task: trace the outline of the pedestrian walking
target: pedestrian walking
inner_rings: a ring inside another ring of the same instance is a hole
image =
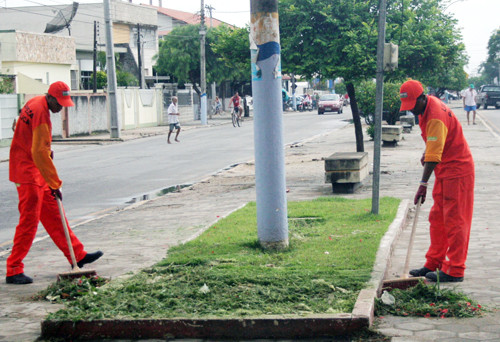
[[[171,144],[170,139],[170,137],[175,128],[176,129],[177,129],[175,137],[175,142],[180,142],[178,139],[179,134],[181,129],[181,127],[179,123],[179,116],[180,114],[178,110],[178,104],[177,106],[178,98],[174,95],[171,100],[173,100],[172,101],[168,108],[167,113],[168,113],[169,131],[167,139],[168,144]]]
[[[421,162],[424,168],[420,184],[414,199],[416,205],[418,201],[425,202],[429,177],[434,173],[435,181],[432,194],[434,202],[429,214],[430,232],[430,246],[425,256],[426,261],[423,267],[409,272],[412,276],[424,276],[431,281],[437,281],[438,277],[440,282],[460,282],[464,280],[465,262],[467,257],[473,210],[475,172],[473,159],[467,142],[464,137],[461,124],[452,111],[440,100],[436,97],[425,95],[421,83],[415,80],[409,80],[400,87],[401,106],[400,111],[411,111],[419,117],[419,124],[426,147]]]
[[[462,97],[463,95],[463,105],[465,110],[467,114],[467,122],[469,126],[470,124],[470,120],[469,116],[471,111],[473,112],[473,125],[476,125],[475,121],[476,117],[476,113],[477,105],[475,99],[477,95],[477,93],[475,89],[474,88],[474,84],[470,84],[469,88],[463,92]]]
[[[70,88],[63,82],[56,82],[50,85],[48,94],[32,98],[23,107],[16,125],[10,150],[9,169],[9,180],[15,183],[18,192],[20,217],[14,237],[14,242],[11,253],[7,260],[6,283],[11,284],[28,284],[33,282],[32,278],[25,275],[23,260],[28,253],[35,237],[39,222],[41,222],[53,241],[66,257],[71,265],[71,257],[57,203],[56,197],[62,200],[61,186],[62,182],[59,177],[53,161],[53,154],[51,150],[52,130],[50,111],[57,114],[64,107],[75,106],[69,94]],[[69,231],[78,267],[94,262],[104,254],[100,251],[89,253],[85,252],[83,245],[74,234],[68,225]]]

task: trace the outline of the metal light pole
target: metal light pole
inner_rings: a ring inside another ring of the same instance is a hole
[[[285,167],[283,136],[281,81],[280,44],[278,9],[278,0],[251,0],[251,29],[250,33],[252,68],[252,87],[254,103],[254,134],[255,156],[255,171],[256,183],[258,236],[261,246],[267,249],[283,249],[288,247],[288,230]]]
[[[116,69],[114,55],[114,50],[112,32],[112,24],[110,12],[110,0],[104,0],[104,14],[106,30],[106,36],[107,80],[107,87],[110,112],[110,124],[111,138],[120,138],[120,132],[117,108],[116,91],[117,85],[115,71]]]
[[[374,131],[374,147],[373,176],[372,199],[372,214],[379,214],[379,201],[380,179],[380,165],[381,143],[381,126],[383,106],[383,92],[384,70],[383,59],[384,61],[385,28],[386,22],[386,0],[379,0],[379,15],[378,32],[377,55],[376,86],[376,95]]]

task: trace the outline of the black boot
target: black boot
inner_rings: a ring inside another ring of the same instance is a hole
[[[23,284],[28,284],[33,283],[33,279],[27,276],[23,273],[12,276],[7,276],[6,279],[6,283],[9,284],[18,284],[16,285]]]
[[[409,271],[409,274],[415,277],[422,277],[426,275],[428,273],[433,271],[425,267],[423,267],[419,269],[414,269]]]
[[[439,271],[439,282],[462,282],[464,278],[465,277],[455,277],[447,274],[442,271]],[[431,280],[429,281],[437,282],[438,279],[437,272],[430,272],[426,274],[426,279]]]
[[[97,251],[93,253],[87,253],[85,257],[76,263],[79,268],[81,268],[86,264],[92,263],[93,262],[99,259],[103,254],[103,252],[99,251]]]

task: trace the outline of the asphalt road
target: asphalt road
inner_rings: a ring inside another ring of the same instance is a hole
[[[176,185],[193,183],[234,164],[254,160],[253,121],[245,121],[241,128],[234,128],[230,125],[225,125],[194,129],[181,132],[179,138],[181,142],[168,145],[165,136],[159,136],[106,145],[54,146],[56,167],[63,182],[63,194],[65,207],[68,218],[73,225],[127,205],[146,196],[154,197],[162,190]],[[295,143],[343,127],[351,117],[351,110],[347,107],[343,114],[333,114],[317,115],[317,112],[289,113],[284,115],[285,144]],[[19,215],[17,208],[17,193],[13,184],[8,181],[8,162],[0,163],[0,196],[2,203],[0,210],[0,246],[6,246],[13,237]],[[45,233],[41,227],[38,233]]]
[[[476,111],[496,134],[500,134],[500,109],[496,109],[490,107],[486,110],[482,108]],[[471,115],[470,119],[472,120],[472,113],[469,115]]]

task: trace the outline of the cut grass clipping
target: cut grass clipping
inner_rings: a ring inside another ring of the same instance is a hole
[[[193,241],[170,249],[167,258],[155,265],[125,280],[115,280],[96,290],[96,294],[85,296],[66,304],[66,308],[50,315],[50,319],[88,320],[110,318],[171,318],[176,317],[195,318],[257,316],[262,315],[304,315],[316,313],[332,313],[351,312],[359,292],[370,278],[380,240],[393,220],[398,208],[399,200],[394,198],[381,198],[379,215],[371,215],[371,201],[336,198],[321,198],[311,201],[288,203],[289,230],[289,248],[284,251],[266,251],[260,248],[257,236],[256,203],[251,203],[215,224]]]
[[[64,279],[52,284],[44,290],[33,296],[33,300],[46,300],[56,302],[74,300],[79,297],[87,295],[97,295],[97,289],[110,281],[105,278],[96,276],[87,277],[83,276],[80,278],[68,279]]]
[[[443,318],[448,317],[464,318],[478,316],[482,315],[484,310],[480,304],[470,299],[463,293],[457,292],[452,289],[441,289],[439,284],[429,285],[425,285],[422,281],[414,287],[405,290],[397,289],[392,290],[390,293],[395,299],[395,303],[391,305],[384,304],[381,299],[376,299],[376,316],[389,315],[404,316],[437,317]]]

